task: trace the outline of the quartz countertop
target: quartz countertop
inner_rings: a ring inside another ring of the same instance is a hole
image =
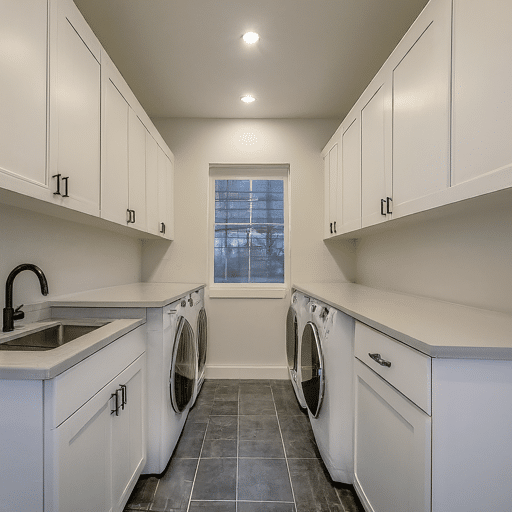
[[[0,379],[25,380],[44,380],[53,378],[68,369],[127,333],[145,323],[145,319],[115,319],[93,331],[54,349],[42,351],[0,351]],[[15,328],[16,335],[22,335],[55,323],[58,319],[51,319],[46,321],[28,324]],[[13,332],[0,335],[0,342],[13,338]],[[90,322],[98,322],[98,319],[91,319]],[[103,324],[106,320],[102,319],[99,321]]]
[[[203,288],[206,285],[195,283],[134,283],[129,284],[85,291],[57,297],[51,298],[45,302],[51,306],[90,307],[162,307],[175,301],[187,294]]]
[[[374,289],[360,285],[349,283],[299,283],[293,285],[293,289],[324,302],[338,309],[360,321],[432,357],[446,358],[512,360],[512,315],[503,313],[420,297]]]

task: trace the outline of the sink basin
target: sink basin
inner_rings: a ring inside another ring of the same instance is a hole
[[[0,344],[0,350],[19,351],[43,351],[57,348],[97,329],[109,322],[99,323],[92,325],[87,325],[79,323],[68,323],[60,322],[38,331],[29,333]]]

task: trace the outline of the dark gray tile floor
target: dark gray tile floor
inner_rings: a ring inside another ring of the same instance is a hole
[[[342,486],[331,481],[318,452],[308,417],[299,407],[290,382],[285,380],[206,380],[195,406],[191,409],[181,437],[166,471],[161,475],[140,477],[124,511],[191,512],[207,511],[216,512],[364,512],[351,486]]]

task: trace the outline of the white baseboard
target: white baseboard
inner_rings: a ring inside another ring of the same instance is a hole
[[[207,379],[266,379],[285,380],[289,379],[288,368],[285,366],[227,366],[207,365],[205,371],[205,375]]]

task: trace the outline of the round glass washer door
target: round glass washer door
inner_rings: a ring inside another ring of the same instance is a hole
[[[291,306],[288,311],[287,317],[286,330],[286,345],[287,359],[288,369],[296,371],[297,369],[297,360],[298,338],[298,325],[297,316],[295,311]]]
[[[194,393],[196,377],[197,359],[195,341],[193,330],[189,322],[184,317],[180,317],[173,347],[173,354],[170,371],[170,383],[169,381],[171,403],[175,412],[180,413],[184,411],[191,401]]]
[[[318,416],[323,400],[325,386],[324,377],[324,363],[321,345],[316,325],[312,322],[308,322],[305,327],[302,335],[301,350],[301,385],[305,401],[308,409],[315,418]]]
[[[198,373],[200,377],[204,370],[206,360],[207,350],[207,317],[206,313],[205,308],[201,308],[198,317]]]

